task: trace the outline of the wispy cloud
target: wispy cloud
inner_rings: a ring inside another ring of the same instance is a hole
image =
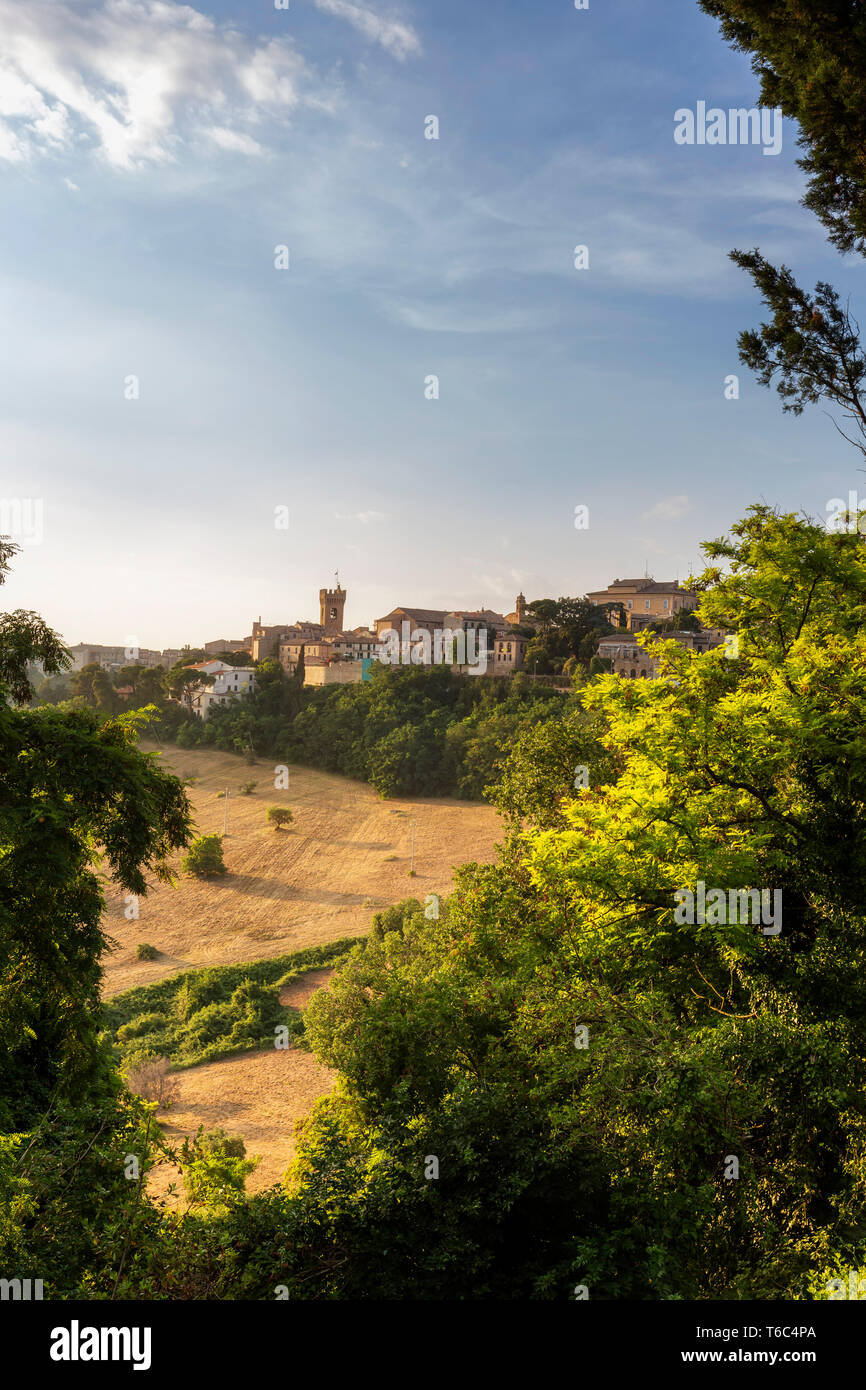
[[[415,31],[408,23],[393,17],[385,18],[365,6],[346,0],[315,0],[316,8],[323,12],[345,19],[365,37],[380,44],[394,57],[401,61],[421,52],[421,43]]]
[[[653,505],[650,509],[643,513],[644,519],[661,520],[675,520],[686,516],[693,508],[689,497],[685,494],[680,494],[667,498],[661,499]]]
[[[363,525],[368,525],[372,523],[378,523],[388,520],[387,514],[374,510],[365,510],[360,512],[344,514],[345,513],[335,513],[335,518],[339,520],[359,522]]]
[[[288,38],[253,40],[190,7],[167,0],[105,0],[83,8],[57,4],[50,0],[0,0],[0,159],[21,163],[39,154],[60,154],[89,149],[110,165],[125,170],[145,163],[171,163],[186,144],[207,140],[226,150],[248,155],[261,153],[261,146],[249,131],[271,119],[283,119],[306,98],[311,74]]]

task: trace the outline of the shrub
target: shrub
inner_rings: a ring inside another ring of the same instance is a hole
[[[243,1196],[246,1177],[257,1166],[258,1158],[247,1159],[244,1155],[246,1151],[242,1139],[227,1137],[221,1129],[205,1133],[201,1127],[193,1140],[185,1140],[180,1150],[180,1158],[187,1195],[191,1206],[220,1207],[232,1205]]]
[[[269,822],[273,824],[275,829],[280,829],[292,823],[294,819],[293,812],[288,808],[271,806],[267,812],[267,818]]]
[[[182,862],[182,866],[185,872],[200,877],[224,874],[226,870],[223,860],[222,847],[222,837],[216,833],[199,837],[194,840]]]
[[[126,1073],[157,1056],[168,1057],[175,1071],[209,1060],[258,1047],[273,1047],[275,1025],[286,1025],[292,1037],[302,1038],[305,1026],[298,1010],[279,1004],[279,989],[303,975],[306,971],[332,965],[359,946],[355,938],[345,938],[335,942],[245,964],[209,967],[185,972],[118,994],[105,1004],[108,1025],[115,1038],[121,1065]]]
[[[119,1042],[124,1043],[131,1039],[137,1039],[164,1028],[166,1021],[165,1016],[161,1013],[151,1011],[139,1015],[121,1026],[117,1031],[117,1038]]]
[[[231,988],[216,968],[206,968],[185,975],[174,996],[171,1008],[174,1016],[186,1022],[197,1012],[214,1003],[226,1003],[231,995]]]
[[[150,1057],[140,1061],[129,1069],[126,1079],[129,1089],[148,1101],[155,1102],[159,1108],[166,1108],[177,1099],[179,1092],[179,1085],[176,1078],[171,1075],[170,1061],[164,1057]]]
[[[136,947],[136,959],[140,961],[151,961],[156,959],[159,953],[155,947],[147,943],[139,943]]]
[[[246,1156],[245,1142],[241,1136],[228,1136],[222,1128],[218,1127],[210,1131],[199,1131],[195,1141],[196,1145],[201,1152],[207,1154],[221,1153],[228,1157],[242,1158]]]
[[[251,795],[254,791],[257,785],[256,780],[241,784],[240,791],[242,795]]]

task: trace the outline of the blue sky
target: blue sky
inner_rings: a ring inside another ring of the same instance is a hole
[[[819,409],[795,420],[737,364],[736,332],[759,321],[760,307],[749,280],[726,259],[729,248],[757,246],[809,284],[827,277],[858,300],[863,271],[827,246],[818,222],[801,207],[795,128],[786,121],[782,154],[768,158],[758,146],[677,146],[672,136],[678,107],[755,105],[758,85],[745,58],[730,51],[692,0],[592,0],[586,12],[563,0],[459,0],[292,0],[288,11],[261,0],[191,6],[147,0],[63,4],[0,0],[0,284],[4,331],[0,345],[0,497],[44,499],[43,543],[26,545],[3,593],[4,606],[37,609],[68,640],[173,645],[248,634],[252,617],[274,622],[317,616],[317,590],[339,569],[353,626],[403,604],[511,609],[519,588],[530,598],[582,593],[629,574],[684,575],[699,561],[699,540],[720,534],[756,499],[824,516],[827,500],[861,484],[856,457]],[[739,373],[740,400],[724,400],[724,377]],[[574,269],[574,245],[589,246],[589,270]],[[589,530],[574,529],[574,506],[589,506]],[[289,246],[290,269],[274,268],[275,246]],[[439,140],[424,139],[426,116],[439,117]],[[289,507],[289,530],[274,528],[275,507]],[[424,381],[439,376],[439,400],[425,400]],[[139,378],[139,399],[124,398],[128,377]]]

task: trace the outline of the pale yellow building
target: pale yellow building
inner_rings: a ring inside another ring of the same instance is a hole
[[[678,581],[656,581],[648,576],[640,579],[616,579],[604,590],[589,592],[586,597],[594,604],[608,609],[611,623],[615,625],[618,621],[617,610],[620,606],[625,613],[629,632],[639,631],[656,621],[671,619],[680,609],[694,609],[697,604],[697,594],[680,586]]]

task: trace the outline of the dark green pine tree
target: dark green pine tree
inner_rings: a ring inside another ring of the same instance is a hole
[[[800,125],[799,143],[805,154],[799,163],[809,178],[804,204],[818,215],[839,251],[866,251],[866,103],[862,78],[866,67],[866,4],[861,0],[698,0],[703,11],[720,21],[722,35],[737,49],[750,55],[753,68],[761,83],[760,103],[778,108]]]
[[[841,251],[866,253],[866,93],[862,78],[866,56],[866,3],[862,0],[698,0],[703,11],[719,20],[723,36],[737,49],[748,54],[761,84],[760,104],[780,109],[800,125],[799,143],[805,154],[799,162],[809,179],[804,205],[816,213],[827,229],[832,243]],[[862,396],[866,365],[857,324],[831,284],[819,282],[812,293],[800,288],[788,267],[774,268],[758,251],[732,251],[732,260],[750,273],[771,315],[769,321],[739,335],[740,358],[766,387],[775,384],[785,410],[799,415],[808,404],[823,402],[845,418],[845,428],[833,419],[843,436],[866,456],[866,408]]]

